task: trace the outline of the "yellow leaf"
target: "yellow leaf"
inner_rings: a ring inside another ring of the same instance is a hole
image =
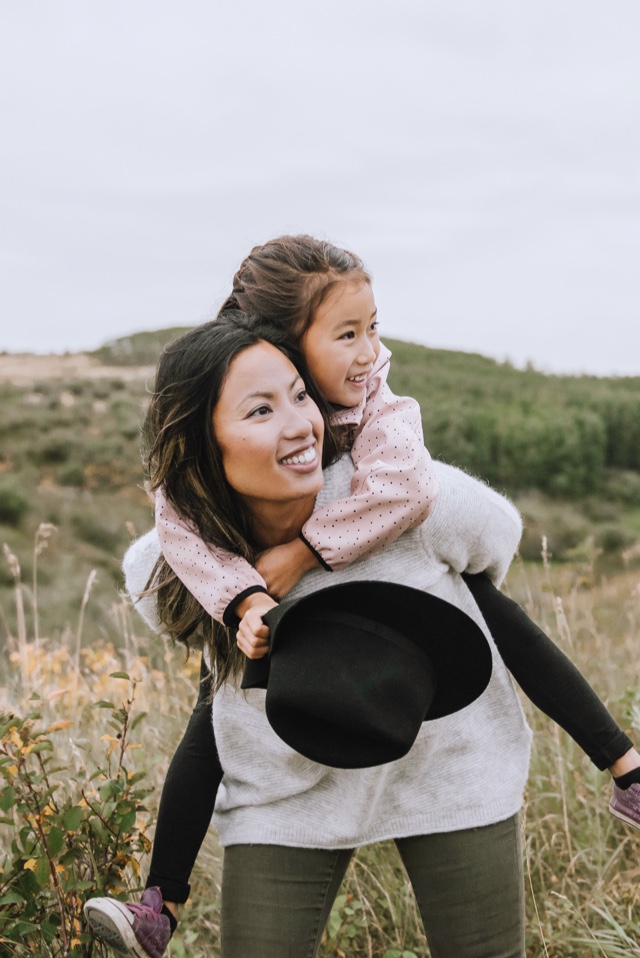
[[[62,720],[55,722],[49,727],[48,732],[52,732],[70,727],[73,723],[69,720]]]
[[[10,775],[14,776],[17,775],[18,771],[18,767],[15,765],[10,765],[12,766],[7,766],[7,771]]]
[[[127,749],[141,749],[143,746],[140,744],[129,744],[128,746],[127,744]]]
[[[113,736],[106,734],[105,734],[101,736],[100,740],[103,741],[108,741],[113,742],[118,740]]]
[[[24,867],[25,870],[35,870],[37,860],[32,858],[25,862]]]

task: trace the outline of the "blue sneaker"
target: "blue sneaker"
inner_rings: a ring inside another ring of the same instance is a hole
[[[627,789],[621,789],[613,782],[612,796],[609,805],[610,812],[617,818],[640,830],[640,784],[635,783],[630,785]]]
[[[131,902],[123,902],[107,897],[100,897],[88,900],[83,909],[85,916],[95,935],[120,954],[134,958],[161,958],[165,951],[171,936],[169,917],[161,913],[163,901],[159,887],[150,887],[145,890],[139,903]]]

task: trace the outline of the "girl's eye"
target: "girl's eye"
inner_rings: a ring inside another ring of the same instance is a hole
[[[308,395],[307,389],[303,389],[298,392],[296,396],[296,401],[299,402],[303,402],[307,399]]]
[[[254,417],[258,418],[269,414],[271,411],[270,407],[266,405],[261,405],[255,409],[249,414],[249,418]]]
[[[352,331],[350,331],[345,333],[339,338],[342,339],[354,339],[356,334]]]
[[[370,327],[370,331],[375,331],[377,330],[379,325],[379,322],[380,321],[376,320],[371,323]]]

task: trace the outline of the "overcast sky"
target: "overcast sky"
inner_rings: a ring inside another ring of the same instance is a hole
[[[284,232],[314,232],[356,250],[372,270],[383,334],[436,346],[474,351],[547,370],[640,375],[640,4],[635,0],[530,0],[392,0],[289,0],[229,2],[196,0],[4,1],[0,7],[0,245],[2,321],[0,348],[11,351],[75,351],[143,329],[196,323],[209,316],[228,291],[235,268],[253,245]]]

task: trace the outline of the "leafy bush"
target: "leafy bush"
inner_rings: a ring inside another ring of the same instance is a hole
[[[18,526],[29,508],[29,502],[25,495],[19,492],[12,483],[5,483],[0,486],[0,524],[11,526]]]
[[[131,755],[130,734],[144,714],[131,718],[135,684],[126,673],[113,673],[112,677],[130,681],[130,694],[121,707],[101,700],[95,706],[109,711],[106,754],[101,764],[93,770],[80,767],[71,781],[67,764],[60,764],[59,751],[53,740],[73,722],[65,720],[47,725],[38,709],[22,717],[4,712],[0,718],[0,819],[0,823],[13,831],[10,844],[5,845],[0,871],[0,936],[4,954],[34,953],[51,958],[87,958],[94,953],[104,954],[104,947],[95,941],[84,920],[82,907],[87,898],[106,893],[128,898],[139,874],[138,856],[148,851],[150,844],[146,834],[150,816],[144,804],[147,792],[142,783],[144,773],[134,772],[124,763]]]

